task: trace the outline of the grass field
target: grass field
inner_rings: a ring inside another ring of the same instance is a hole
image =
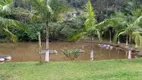
[[[37,62],[10,62],[2,64],[0,64],[0,80],[142,80],[142,59],[135,59],[131,60],[117,60],[99,61],[86,61],[88,62],[80,61],[58,62],[43,63],[41,64]]]

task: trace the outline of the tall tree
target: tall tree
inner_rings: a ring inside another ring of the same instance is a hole
[[[92,44],[94,36],[97,35],[98,39],[101,40],[101,36],[100,29],[98,26],[99,22],[98,24],[96,19],[95,18],[95,16],[96,18],[95,13],[94,11],[91,3],[90,0],[88,0],[87,4],[86,5],[86,11],[84,15],[86,18],[85,22],[84,23],[84,28],[79,30],[80,31],[77,31],[73,34],[72,39],[80,39],[86,36],[92,37],[91,38],[91,48],[90,57],[92,61],[94,56],[93,44]]]

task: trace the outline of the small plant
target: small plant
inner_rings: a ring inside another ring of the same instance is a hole
[[[61,52],[68,58],[72,60],[73,60],[79,56],[79,51],[80,53],[79,49],[62,49],[62,51]]]

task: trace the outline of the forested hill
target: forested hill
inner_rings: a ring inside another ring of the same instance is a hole
[[[130,11],[131,10],[132,10],[142,7],[142,0],[91,0],[92,6],[93,4],[94,10],[95,10],[97,15],[97,19],[100,21],[109,16],[114,12],[119,11],[125,11],[125,13]],[[75,8],[84,9],[85,5],[86,4],[88,0],[67,0],[67,1],[71,7],[77,9]]]

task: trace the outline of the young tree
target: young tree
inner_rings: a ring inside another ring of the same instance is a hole
[[[86,5],[86,9],[87,11],[84,16],[86,17],[86,19],[84,23],[84,27],[85,28],[81,29],[73,34],[72,39],[80,39],[86,36],[87,36],[91,37],[91,49],[90,56],[91,54],[90,58],[91,56],[91,60],[93,60],[94,55],[93,57],[94,51],[93,50],[93,46],[92,42],[94,37],[92,36],[97,35],[100,41],[101,39],[101,35],[99,27],[97,25],[97,20],[95,18],[95,12],[94,11],[91,3],[90,0],[89,0]]]

